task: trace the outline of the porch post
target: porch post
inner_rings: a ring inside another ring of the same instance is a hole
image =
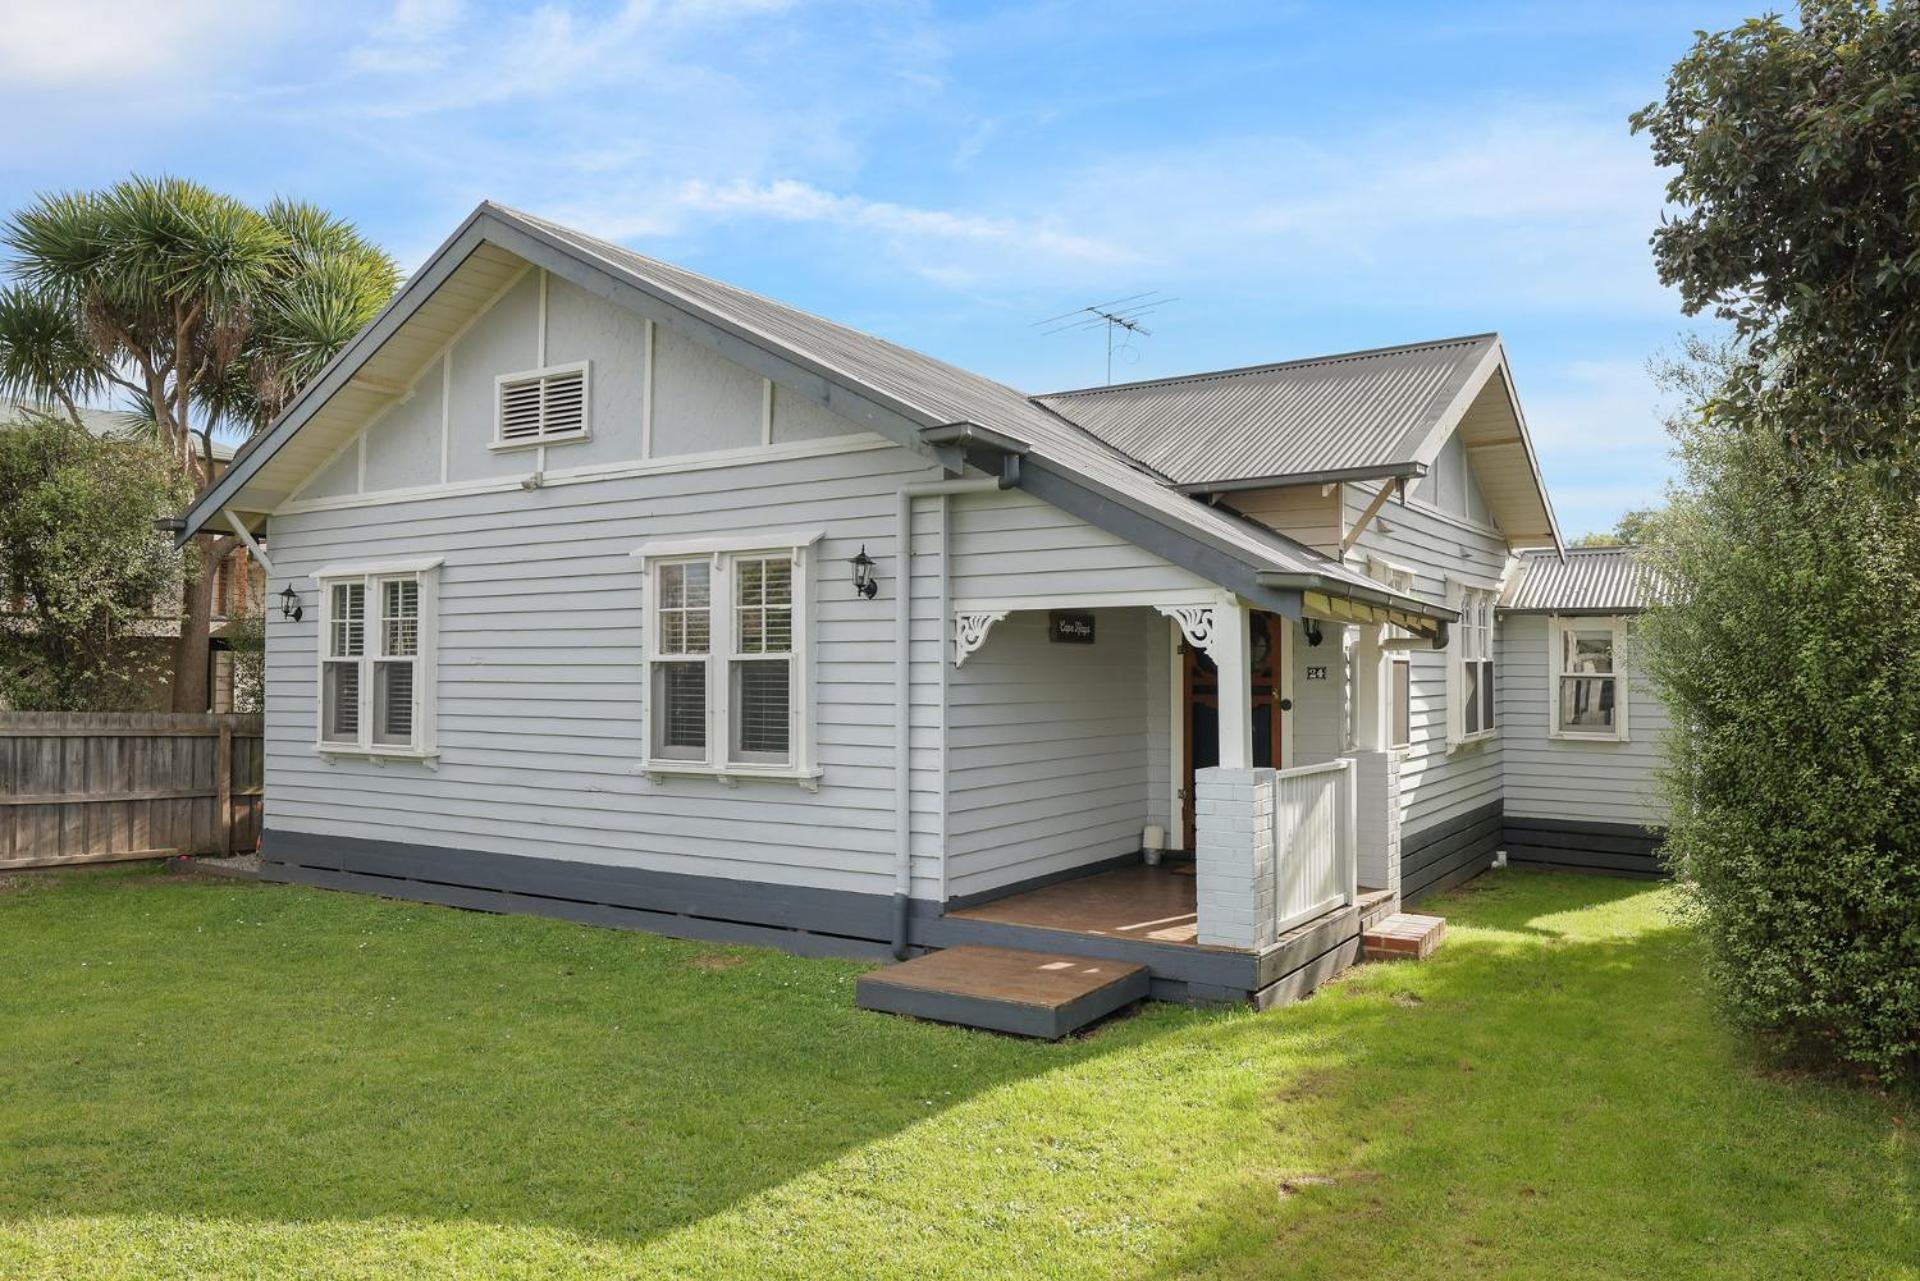
[[[1244,770],[1252,767],[1252,694],[1249,652],[1250,614],[1247,604],[1233,596],[1224,596],[1214,608],[1214,640],[1209,652],[1218,672],[1218,761],[1221,769]]]

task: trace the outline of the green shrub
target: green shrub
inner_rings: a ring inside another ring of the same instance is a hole
[[[1651,610],[1641,631],[1642,658],[1675,718],[1664,776],[1673,812],[1666,851],[1694,906],[1708,946],[1711,974],[1729,1012],[1746,1025],[1777,1031],[1799,1047],[1867,1066],[1888,1078],[1915,1075],[1920,1056],[1920,523],[1912,497],[1867,464],[1813,465],[1750,405],[1710,404],[1707,413],[1679,431],[1685,470],[1682,491],[1649,540],[1647,555],[1671,602]]]

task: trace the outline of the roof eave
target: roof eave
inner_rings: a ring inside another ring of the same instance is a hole
[[[1417,479],[1425,476],[1430,469],[1426,464],[1409,461],[1403,462],[1282,474],[1269,476],[1178,483],[1173,488],[1178,492],[1189,495],[1238,492],[1248,490],[1385,479]]]

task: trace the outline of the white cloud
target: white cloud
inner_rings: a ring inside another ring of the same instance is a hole
[[[679,202],[692,211],[735,217],[761,217],[780,221],[825,224],[859,235],[878,233],[899,242],[963,242],[1116,266],[1137,260],[1137,254],[1038,220],[1021,220],[914,207],[851,195],[832,194],[799,181],[784,179],[762,184],[739,181],[717,186],[697,179],[683,185]]]
[[[178,74],[212,75],[241,48],[281,28],[287,7],[278,0],[81,0],[10,0],[0,27],[0,79],[19,84],[56,87],[81,86],[100,93],[129,82],[143,82]]]

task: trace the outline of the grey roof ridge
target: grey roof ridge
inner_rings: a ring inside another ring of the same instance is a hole
[[[1055,399],[1090,396],[1112,392],[1195,383],[1312,366],[1332,365],[1396,354],[1470,344],[1488,340],[1499,341],[1501,334],[1496,330],[1466,335],[1382,346],[1375,348],[1167,376],[1160,378],[1040,393],[1034,399]]]

